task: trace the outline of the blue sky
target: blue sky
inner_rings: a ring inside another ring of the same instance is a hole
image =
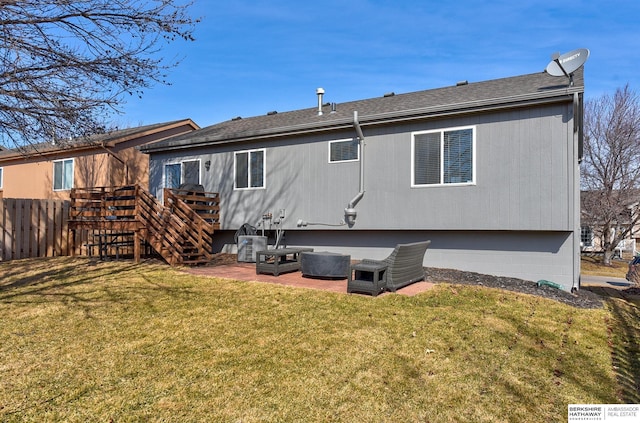
[[[453,85],[462,80],[474,82],[544,71],[553,51],[563,53],[578,48],[589,48],[591,55],[585,66],[586,99],[609,94],[628,83],[632,89],[639,90],[640,0],[574,0],[570,1],[504,0],[459,0],[455,2],[407,0],[327,0],[310,2],[287,0],[228,1],[196,0],[191,14],[202,19],[195,32],[196,42],[175,42],[161,51],[166,59],[181,58],[180,66],[169,71],[170,86],[158,85],[146,91],[142,99],[128,98],[122,114],[113,117],[118,127],[126,127],[189,118],[203,127],[239,116],[246,117],[317,106],[316,88],[324,87],[326,102],[342,102],[377,97],[389,92],[402,93]]]

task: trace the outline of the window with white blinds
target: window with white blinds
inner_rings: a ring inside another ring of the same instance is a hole
[[[339,162],[350,161],[355,161],[359,160],[359,143],[357,137],[352,139],[342,140],[333,141],[329,142],[329,163]]]
[[[412,186],[440,185],[451,184],[471,184],[475,182],[474,156],[475,144],[474,127],[466,127],[432,131],[418,132],[413,134],[412,147]]]

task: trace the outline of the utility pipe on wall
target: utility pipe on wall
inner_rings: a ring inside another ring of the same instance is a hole
[[[353,199],[348,204],[344,211],[345,215],[345,221],[350,228],[355,224],[357,213],[355,207],[362,198],[364,194],[364,145],[365,147],[364,137],[358,118],[358,112],[354,110],[353,124],[359,141],[360,153],[360,166],[359,187],[359,191]]]

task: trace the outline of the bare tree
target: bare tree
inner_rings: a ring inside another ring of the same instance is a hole
[[[119,110],[128,94],[141,96],[144,89],[156,83],[166,83],[166,71],[177,64],[177,58],[168,62],[157,55],[163,45],[176,39],[193,40],[192,32],[197,21],[187,14],[190,3],[166,0],[0,0],[0,143],[8,147],[19,147],[45,141],[75,138],[105,131],[104,121],[111,113]]]
[[[640,209],[638,205],[640,198],[640,102],[638,94],[627,86],[617,90],[613,96],[605,95],[597,99],[586,102],[584,126],[585,133],[584,146],[584,156],[581,168],[581,186],[584,191],[582,209],[582,224],[592,227],[595,236],[599,238],[604,252],[604,264],[610,264],[616,247],[620,241],[632,235],[640,220]]]

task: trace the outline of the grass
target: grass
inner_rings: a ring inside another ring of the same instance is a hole
[[[612,326],[616,329],[611,331],[612,345],[612,359],[614,368],[619,384],[619,396],[622,403],[640,404],[640,301],[628,301],[618,298],[611,298],[607,303],[607,308],[612,314]]]
[[[616,343],[637,342],[637,326],[618,330],[616,310],[581,310],[545,299],[479,287],[438,284],[434,289],[414,297],[395,295],[372,298],[271,285],[191,276],[156,263],[100,262],[83,259],[59,258],[0,262],[0,421],[181,421],[261,422],[265,421],[508,422],[560,421],[566,419],[568,403],[614,403],[623,399],[611,361],[611,349],[617,350]],[[620,367],[626,358],[620,353]]]
[[[637,295],[621,297],[613,288],[607,288],[598,291],[602,294],[612,294],[606,301],[606,307],[611,316],[609,322],[612,350],[612,363],[619,385],[618,395],[620,402],[635,404],[640,403],[640,300]],[[625,278],[628,268],[628,260],[614,260],[611,266],[605,266],[602,262],[602,256],[581,256],[581,274]]]
[[[620,260],[613,260],[610,266],[605,266],[602,262],[602,256],[591,256],[583,255],[581,258],[581,273],[583,274],[597,276],[603,276],[625,278],[628,268],[628,261]]]

